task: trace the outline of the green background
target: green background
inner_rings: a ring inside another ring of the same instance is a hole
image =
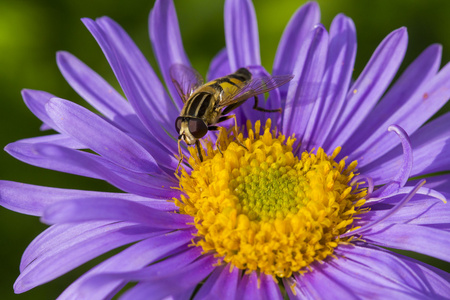
[[[43,134],[39,131],[40,121],[29,112],[21,99],[20,92],[22,88],[39,89],[81,104],[82,100],[68,85],[58,71],[55,60],[56,51],[65,50],[74,54],[117,87],[113,74],[98,46],[79,20],[82,17],[96,18],[105,15],[110,16],[123,26],[148,58],[154,68],[156,67],[148,37],[147,24],[148,14],[153,5],[153,1],[140,1],[34,0],[20,0],[16,1],[0,0],[0,89],[1,93],[0,108],[0,145],[4,146],[10,142]],[[409,46],[401,71],[423,50],[432,43],[441,43],[444,47],[442,62],[449,62],[450,52],[450,1],[386,0],[369,1],[357,0],[324,0],[319,2],[322,14],[322,23],[328,28],[334,16],[341,12],[353,18],[357,29],[358,49],[355,70],[355,77],[360,72],[378,44],[391,31],[405,25],[409,33]],[[20,295],[14,295],[12,286],[19,273],[18,267],[21,255],[30,241],[46,227],[35,217],[22,215],[0,208],[0,299],[54,299],[72,281],[96,263],[92,262],[52,282]],[[223,1],[189,0],[175,0],[184,45],[193,66],[205,74],[211,59],[224,45],[223,16]],[[305,1],[276,0],[254,0],[258,20],[262,62],[270,70],[278,43],[284,28],[292,14]],[[2,151],[0,155],[0,179],[50,186],[96,190],[113,190],[103,182],[36,168],[17,161]],[[448,264],[432,261],[430,262],[448,270]]]

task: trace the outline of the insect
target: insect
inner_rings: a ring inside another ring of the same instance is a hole
[[[194,69],[185,65],[180,64],[176,64],[170,67],[170,75],[176,89],[182,100],[184,105],[179,116],[175,122],[175,127],[178,134],[178,144],[179,160],[176,173],[183,159],[180,142],[183,141],[190,145],[196,144],[200,160],[203,160],[202,157],[199,140],[203,137],[210,131],[216,131],[221,129],[217,124],[229,119],[234,118],[235,124],[235,133],[237,133],[237,124],[236,115],[226,115],[241,105],[249,98],[254,97],[254,104],[253,109],[265,112],[281,112],[281,109],[265,109],[258,106],[258,95],[265,93],[289,82],[293,77],[293,75],[270,76],[262,76],[254,77],[248,68],[241,68],[231,74],[211,81],[203,84],[202,76]],[[238,141],[241,146],[245,147],[243,144]],[[216,141],[216,147],[220,150]]]

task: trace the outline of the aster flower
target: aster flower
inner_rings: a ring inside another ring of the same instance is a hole
[[[423,124],[443,106],[450,96],[450,65],[439,70],[441,51],[440,45],[431,45],[411,64],[389,88],[406,51],[407,33],[405,27],[394,31],[381,42],[363,71],[353,83],[352,73],[356,51],[355,27],[348,17],[339,14],[333,21],[329,33],[319,22],[319,7],[312,1],[295,12],[282,37],[273,66],[273,75],[294,74],[292,82],[271,92],[265,107],[283,109],[282,114],[257,112],[251,109],[250,101],[235,111],[241,131],[238,137],[246,147],[237,144],[232,131],[223,131],[219,138],[222,155],[214,146],[214,134],[203,140],[203,162],[193,148],[182,149],[189,160],[180,174],[175,174],[177,146],[173,124],[183,105],[169,77],[169,67],[176,63],[191,65],[183,49],[173,1],[159,0],[150,14],[150,37],[168,92],[133,42],[118,24],[107,17],[82,20],[98,42],[116,75],[127,101],[104,80],[71,54],[61,51],[57,56],[58,66],[69,84],[102,115],[96,114],[78,105],[45,92],[32,90],[23,91],[24,102],[36,116],[57,133],[18,141],[7,146],[6,151],[16,158],[32,165],[106,181],[124,192],[112,193],[62,189],[5,181],[0,182],[0,204],[11,210],[40,217],[51,226],[35,239],[25,251],[20,267],[21,273],[14,287],[18,294],[50,281],[113,249],[125,246],[120,252],[106,259],[80,277],[61,294],[60,299],[103,299],[112,297],[129,282],[137,283],[120,295],[124,299],[195,298],[251,299],[430,298],[447,298],[450,291],[450,274],[429,265],[380,247],[414,251],[449,261],[449,207],[444,203],[450,192],[448,173],[423,179],[409,180],[449,170],[448,146],[450,113]],[[227,0],[225,4],[226,47],[211,62],[208,79],[226,75],[240,67],[253,66],[264,72],[260,62],[256,18],[250,0]]]

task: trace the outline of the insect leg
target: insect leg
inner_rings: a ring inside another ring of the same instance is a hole
[[[177,167],[175,173],[178,173],[178,170],[184,158],[183,154],[181,150],[181,144],[180,146],[181,138],[179,138],[178,141],[178,145],[179,159]]]
[[[282,110],[281,108],[277,109],[267,109],[259,107],[258,106],[258,96],[254,96],[255,103],[254,104],[253,109],[260,111],[267,112],[281,112]]]
[[[237,120],[236,115],[232,114],[234,115],[222,116],[218,119],[216,123],[219,123],[229,119],[233,118],[235,123],[234,127],[234,131],[236,139],[236,142],[241,146],[248,150],[247,148],[242,142],[238,140],[237,135],[238,137],[238,131]],[[219,131],[224,127],[217,126],[209,126],[208,129],[211,130],[219,130]],[[222,153],[219,146],[218,148],[218,140],[216,140],[216,148],[220,150],[219,151],[222,155]],[[220,132],[219,135],[220,137]]]
[[[237,119],[235,114],[232,115],[229,116],[229,117],[234,119],[235,123],[234,129],[235,133],[236,141],[239,145],[243,147],[247,150],[249,149],[240,141],[239,142],[238,136],[238,132]]]
[[[210,126],[209,125],[208,130],[217,131],[219,131],[218,138],[216,140],[215,144],[216,150],[217,148],[223,157],[223,154],[219,146],[219,137],[221,133],[223,127],[217,126],[216,126],[212,125],[214,126]]]
[[[195,142],[199,157],[200,161],[203,162],[203,156],[202,158],[201,147],[200,142],[197,138],[196,142]]]

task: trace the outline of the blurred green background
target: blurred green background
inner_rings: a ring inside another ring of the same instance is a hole
[[[0,112],[0,145],[4,146],[11,141],[43,134],[39,131],[40,121],[29,112],[21,99],[20,92],[22,88],[39,89],[79,103],[84,103],[62,78],[54,61],[56,51],[65,50],[74,54],[116,86],[114,77],[98,46],[79,20],[82,16],[94,18],[106,15],[114,19],[124,27],[148,58],[153,67],[157,66],[153,57],[147,31],[147,18],[154,1],[58,0],[0,0],[0,89],[1,93]],[[323,24],[328,28],[334,16],[341,12],[353,18],[357,28],[358,48],[355,71],[358,75],[380,41],[391,31],[405,25],[409,33],[409,44],[402,70],[424,49],[432,43],[440,43],[444,46],[443,63],[450,60],[450,1],[386,0],[369,1],[357,0],[318,0],[321,7]],[[28,243],[45,228],[38,218],[22,215],[0,208],[0,299],[54,299],[71,282],[95,263],[84,266],[52,282],[20,295],[14,295],[12,287],[18,273],[20,258]],[[205,74],[211,59],[224,45],[223,18],[223,1],[189,0],[175,0],[184,45],[193,66]],[[258,20],[262,62],[270,70],[278,43],[284,28],[292,14],[305,1],[279,0],[254,0]],[[102,182],[36,168],[17,161],[2,151],[0,155],[0,179],[57,187],[97,190],[112,190],[109,186]],[[448,270],[448,264],[442,264],[438,261],[429,261]]]

